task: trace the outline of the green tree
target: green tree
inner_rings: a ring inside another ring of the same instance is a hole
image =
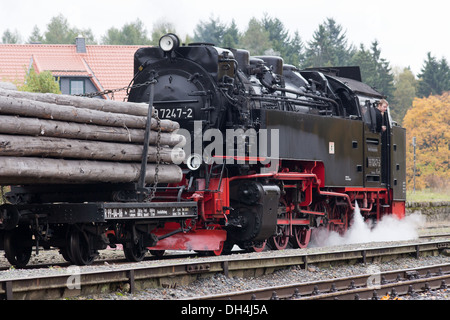
[[[390,113],[394,120],[401,124],[405,115],[407,111],[412,105],[413,100],[416,96],[417,88],[417,81],[415,77],[410,68],[405,68],[400,72],[399,70],[394,73],[394,85],[395,89],[393,93],[393,99],[390,105]]]
[[[289,41],[289,33],[285,28],[282,22],[277,18],[272,18],[265,14],[261,21],[261,23],[264,28],[268,33],[270,42],[271,42],[272,48],[279,55],[285,57],[285,46]]]
[[[194,39],[193,37],[194,42],[200,42],[209,43],[213,44],[217,46],[222,46],[222,45],[227,27],[226,24],[221,22],[219,18],[210,17],[208,22],[200,21],[196,26],[194,32]]]
[[[392,72],[392,70],[387,60],[381,57],[381,50],[378,46],[378,42],[375,40],[372,44],[371,51],[372,49],[372,56],[375,65],[376,75],[371,85],[377,88],[390,99],[392,99],[393,90],[394,90],[393,82],[394,78]]]
[[[286,46],[286,48],[284,60],[285,63],[294,65],[298,67],[299,67],[303,64],[305,59],[304,52],[304,46],[299,34],[298,31],[296,31],[293,38],[289,40],[289,41]]]
[[[241,35],[238,29],[234,19],[233,19],[230,25],[231,26],[227,26],[224,32],[223,38],[222,45],[227,48],[237,48],[238,45],[241,37]]]
[[[427,58],[424,62],[421,72],[418,76],[419,80],[418,91],[418,97],[426,97],[431,94],[435,95],[439,95],[446,91],[450,90],[450,69],[448,63],[444,57],[439,61],[428,52],[427,54]]]
[[[85,38],[86,44],[97,44],[97,42],[95,39],[95,37],[91,29],[79,29],[75,27],[74,29],[73,27],[73,34],[76,34],[76,36],[72,41],[71,43],[73,44],[75,42],[75,38],[79,36],[81,36]]]
[[[353,46],[347,44],[346,34],[341,25],[337,24],[335,20],[331,18],[327,18],[325,22],[319,25],[317,30],[314,33],[311,41],[309,41],[306,50],[304,67],[315,67],[338,66],[348,66],[355,51]]]
[[[6,29],[3,34],[2,37],[2,43],[5,44],[16,44],[21,42],[21,37],[18,31],[17,30],[11,31],[10,29]]]
[[[161,20],[153,24],[153,27],[151,35],[151,40],[150,44],[156,46],[160,45],[159,44],[159,39],[164,35],[169,33],[173,33],[176,34],[175,26],[170,22],[164,21],[165,20]]]
[[[349,64],[353,55],[354,55],[356,50],[353,45],[349,45],[348,42],[345,31],[343,31],[343,27],[339,24],[337,24],[335,20],[331,18],[327,18],[326,25],[331,41],[331,45],[333,46],[334,50],[334,54],[337,59],[337,66],[345,66]]]
[[[266,13],[261,21],[261,23],[269,35],[269,39],[274,53],[279,56],[283,57],[285,63],[292,64],[298,67],[303,60],[303,44],[299,35],[298,31],[296,31],[292,39],[289,35],[289,31],[285,27],[281,20],[277,18],[271,18]]]
[[[151,41],[147,35],[147,31],[143,23],[139,18],[134,22],[125,24],[121,30],[113,27],[107,30],[106,35],[102,37],[102,43],[109,45],[146,45],[151,43]]]
[[[47,26],[47,31],[43,33],[45,38],[44,42],[48,44],[70,44],[74,42],[77,35],[70,27],[66,18],[61,14],[52,18],[50,22]]]
[[[378,90],[382,94],[386,95],[389,100],[392,99],[392,95],[394,90],[394,84],[393,86],[394,77],[388,61],[381,57],[381,51],[378,46],[378,42],[376,40],[372,42],[371,50],[366,50],[363,44],[360,45],[360,49],[353,56],[350,63],[354,65],[360,66],[362,78],[363,82],[364,82]]]
[[[133,23],[125,24],[122,29],[123,39],[123,44],[128,45],[140,45],[149,44],[150,40],[147,35],[147,31],[143,23],[140,19],[138,19]]]
[[[333,53],[331,46],[331,40],[326,30],[325,26],[321,24],[318,28],[313,35],[313,40],[308,42],[308,46],[306,50],[306,54],[305,67],[319,67],[332,66],[336,65],[336,58]]]
[[[58,83],[53,76],[50,71],[45,71],[37,74],[33,68],[32,68],[25,78],[25,84],[18,89],[24,91],[33,92],[48,93],[52,93],[61,94],[60,88]]]
[[[44,38],[40,31],[40,30],[37,25],[35,25],[31,34],[28,39],[28,43],[42,43],[44,40]]]
[[[357,51],[352,58],[352,64],[360,67],[361,73],[363,79],[366,83],[373,82],[373,78],[376,72],[376,66],[372,58],[371,52],[365,48],[364,44],[360,44],[360,48]]]
[[[114,45],[121,44],[122,39],[120,38],[122,37],[121,32],[120,30],[114,27],[112,27],[107,30],[105,35],[102,38],[101,42],[104,44],[110,45]]]
[[[94,36],[91,29],[87,29],[71,28],[66,18],[61,14],[57,16],[52,18],[50,22],[47,26],[47,29],[44,33],[44,39],[43,43],[50,44],[74,44],[76,37],[80,35],[86,38],[86,43],[90,44],[94,44],[95,42]]]
[[[248,24],[248,27],[241,38],[240,45],[243,49],[249,50],[251,55],[264,55],[270,49],[272,49],[272,45],[270,39],[270,35],[268,31],[264,27],[262,23],[255,18],[251,18]]]

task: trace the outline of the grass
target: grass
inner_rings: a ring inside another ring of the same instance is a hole
[[[407,201],[417,202],[432,201],[450,201],[450,190],[439,190],[425,189],[423,190],[417,190],[414,192],[411,190],[407,191]]]
[[[1,206],[4,202],[4,195],[7,191],[8,193],[8,188],[6,187],[0,186],[0,204]]]

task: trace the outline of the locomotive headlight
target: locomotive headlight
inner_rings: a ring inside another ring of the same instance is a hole
[[[175,34],[170,33],[165,35],[160,38],[159,45],[162,50],[166,52],[170,52],[170,51],[174,50],[179,47],[180,42],[178,38]]]
[[[198,154],[193,154],[189,156],[186,163],[188,168],[193,171],[199,169],[202,163],[202,157]]]

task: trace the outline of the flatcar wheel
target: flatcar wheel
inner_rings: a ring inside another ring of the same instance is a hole
[[[75,229],[69,234],[68,245],[68,250],[70,250],[70,254],[68,255],[72,261],[71,262],[78,265],[91,265],[96,255],[92,252],[90,244],[89,239],[85,233],[79,230]]]
[[[70,250],[65,246],[66,247],[61,247],[59,253],[60,251],[60,253],[66,261],[70,262],[74,261],[73,260],[70,255]]]
[[[162,257],[165,253],[165,250],[149,250],[151,255],[152,255],[158,258]]]
[[[139,262],[143,260],[148,250],[145,246],[144,248],[142,237],[140,237],[140,239],[135,243],[133,242],[125,244],[124,249],[125,259],[126,257],[127,261],[134,262]]]
[[[4,236],[4,245],[5,255],[10,264],[17,268],[22,268],[26,266],[31,258],[32,248],[31,241],[32,243],[32,233],[28,226],[20,227],[11,230],[6,232]]]
[[[294,226],[293,231],[294,234],[291,240],[291,242],[294,248],[305,248],[308,246],[311,236],[311,229],[301,226]]]

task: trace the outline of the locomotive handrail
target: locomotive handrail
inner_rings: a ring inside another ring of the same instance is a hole
[[[326,191],[321,191],[319,188],[318,191],[321,196],[322,195],[332,196],[339,197],[345,197],[351,210],[355,210],[355,208],[352,204],[349,195],[345,193],[332,192]],[[360,211],[370,212],[371,211],[373,206],[373,202],[371,202],[371,204],[369,208],[359,208]]]
[[[277,173],[269,173],[255,174],[243,176],[236,176],[229,179],[230,182],[236,180],[242,179],[265,178],[272,178],[280,180],[305,180],[311,178],[315,180],[316,184],[318,184],[319,180],[316,174],[308,173]],[[317,188],[319,194],[325,196],[342,197],[346,199],[351,210],[355,210],[355,209],[348,194],[335,192],[323,191]],[[369,212],[373,209],[373,203],[372,201],[369,208],[359,208],[360,211]]]
[[[273,172],[275,173],[266,173],[256,174],[241,176],[236,176],[229,179],[230,182],[236,180],[243,179],[264,178],[272,178],[280,180],[305,180],[308,178],[313,178],[317,181],[318,179],[316,174],[296,173],[279,173]]]
[[[261,84],[267,88],[272,90],[285,92],[294,94],[307,97],[324,101],[329,102],[336,105],[339,109],[339,104],[334,100],[329,98],[318,96],[310,94],[304,93],[300,91],[292,89],[278,87],[278,86],[269,84],[261,78],[259,80]]]

